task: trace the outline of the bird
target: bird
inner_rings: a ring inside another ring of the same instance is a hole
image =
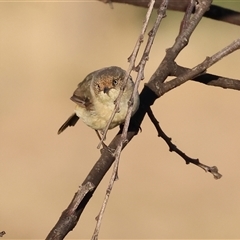
[[[58,134],[62,133],[67,127],[75,126],[80,118],[86,125],[95,130],[100,138],[98,131],[102,132],[105,128],[115,108],[116,101],[122,88],[123,89],[123,93],[121,97],[118,110],[109,126],[110,130],[123,123],[124,123],[133,91],[134,87],[134,83],[131,76],[129,76],[126,86],[124,88],[124,79],[127,73],[126,71],[119,67],[115,66],[110,66],[94,71],[87,75],[83,81],[79,83],[71,98],[70,98],[76,105],[74,112],[59,129]],[[138,91],[133,97],[133,101],[132,116],[137,110],[140,103]]]

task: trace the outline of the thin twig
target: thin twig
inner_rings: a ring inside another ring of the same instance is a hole
[[[101,225],[104,212],[106,208],[109,197],[115,181],[117,176],[119,162],[122,149],[123,145],[123,139],[121,136],[121,141],[120,141],[114,154],[115,156],[115,163],[113,169],[113,171],[103,203],[99,214],[97,218],[97,221],[95,229],[91,240],[95,240],[99,238],[98,237]],[[155,1],[156,0],[151,0],[149,6],[143,26],[140,34],[130,58],[129,59],[130,64],[125,77],[124,82],[127,83],[130,74],[135,65],[136,58],[138,53],[146,31],[147,27],[153,8]],[[120,102],[123,92],[124,88],[120,92],[115,104],[115,108],[113,112],[103,133],[102,139],[99,144],[101,146],[102,142],[105,138],[109,127],[119,107]],[[132,105],[130,105],[128,111],[127,116],[128,116],[130,112],[130,117],[131,115],[132,109]],[[138,85],[135,84],[133,92],[136,93],[137,89],[138,89]],[[127,117],[125,122],[124,127],[129,123]]]
[[[186,11],[183,19],[181,23],[180,30],[180,32],[184,31],[187,27],[189,23],[191,20],[191,16],[196,3],[196,0],[190,0]]]
[[[193,164],[203,169],[204,171],[209,172],[213,175],[215,179],[219,179],[223,176],[218,172],[218,170],[216,166],[211,167],[201,163],[199,160],[200,159],[195,159],[188,156],[183,152],[175,145],[172,143],[172,139],[166,135],[160,126],[158,121],[155,117],[150,107],[147,112],[149,117],[156,129],[158,133],[158,136],[162,138],[166,142],[169,147],[169,151],[171,152],[175,152],[185,160],[186,164],[192,163]]]
[[[100,212],[97,218],[97,223],[91,240],[97,240],[104,212],[106,208],[109,197],[113,187],[115,181],[118,176],[118,170],[121,153],[126,140],[127,136],[128,129],[132,113],[133,103],[133,95],[137,94],[139,85],[144,75],[144,68],[149,57],[150,50],[152,45],[161,21],[165,16],[168,3],[168,0],[165,0],[160,7],[158,13],[157,18],[154,25],[152,30],[150,32],[148,41],[139,64],[138,65],[138,72],[135,84],[130,103],[125,121],[123,129],[121,136],[121,140],[114,153],[115,157],[115,161],[112,174],[106,193]],[[130,61],[130,65],[129,69],[134,66],[136,58],[140,45],[140,41],[142,41],[146,28],[147,22],[149,21],[150,15],[147,13],[145,22],[143,28],[142,32],[138,40],[139,44],[137,43],[131,56]],[[153,7],[155,1],[151,1],[149,8],[150,8],[149,13]]]
[[[144,37],[144,35],[146,31],[150,17],[153,10],[153,5],[154,7],[155,0],[151,0],[149,4],[149,6],[148,10],[146,14],[145,20],[142,27],[140,35],[137,41],[132,53],[128,59],[129,63],[130,63],[128,68],[127,73],[124,80],[124,86],[120,91],[118,98],[116,100],[114,111],[113,111],[111,116],[103,132],[101,141],[100,142],[98,145],[98,147],[99,149],[103,142],[106,137],[107,132],[112,121],[119,108],[120,103],[122,95],[123,95],[124,88],[126,85],[132,70],[133,70],[135,65],[135,61],[141,45],[143,41]]]

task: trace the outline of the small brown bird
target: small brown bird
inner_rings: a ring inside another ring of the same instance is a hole
[[[124,83],[124,78],[127,72],[119,67],[113,66],[95,71],[91,73],[81,82],[80,82],[71,99],[73,101],[77,104],[75,109],[75,113],[71,115],[58,131],[58,135],[63,131],[69,126],[74,126],[80,117],[84,123],[90,127],[96,130],[104,130],[114,110],[115,106],[115,102],[120,92],[120,90]],[[133,92],[134,84],[130,75],[128,80],[121,99],[119,106],[119,111],[117,111],[109,127],[111,129],[123,123],[125,120],[128,108],[129,101]],[[133,102],[133,108],[132,115],[136,112],[139,106],[139,95],[138,93],[134,95]]]

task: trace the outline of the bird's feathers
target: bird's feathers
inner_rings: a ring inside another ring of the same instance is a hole
[[[75,113],[73,114],[72,114],[60,128],[59,127],[58,134],[59,134],[64,131],[67,127],[72,126],[74,126],[79,119],[79,118]]]

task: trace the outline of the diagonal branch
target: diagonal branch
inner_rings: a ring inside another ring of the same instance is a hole
[[[211,167],[201,163],[199,160],[200,159],[195,159],[188,156],[183,152],[175,145],[172,143],[172,139],[166,135],[162,129],[161,128],[150,107],[147,112],[149,117],[156,129],[158,133],[158,136],[162,138],[167,144],[169,147],[169,151],[171,152],[175,152],[185,160],[186,164],[192,163],[193,164],[203,169],[204,171],[209,172],[213,175],[215,179],[219,179],[223,176],[218,172],[218,170],[216,166]]]

